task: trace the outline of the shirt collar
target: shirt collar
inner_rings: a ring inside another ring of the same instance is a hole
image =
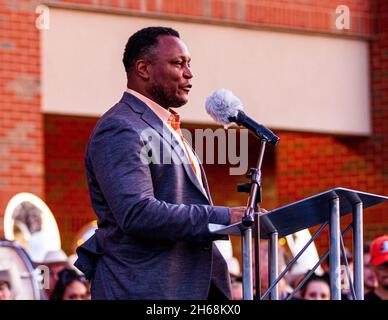
[[[174,110],[170,109],[166,109],[161,106],[157,103],[147,97],[132,89],[127,88],[127,92],[133,95],[142,101],[164,122],[166,123],[170,122],[172,117],[176,120],[174,121],[178,121],[180,120],[180,116]]]

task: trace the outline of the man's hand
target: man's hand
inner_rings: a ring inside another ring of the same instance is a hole
[[[237,222],[241,222],[246,210],[246,207],[232,207],[234,208],[230,208],[230,220],[231,220],[230,224],[233,224]],[[269,212],[266,209],[262,208],[260,208],[260,212],[263,213]]]
[[[237,222],[241,222],[242,219],[245,213],[246,209],[246,207],[234,207],[230,209],[230,224],[233,224]]]

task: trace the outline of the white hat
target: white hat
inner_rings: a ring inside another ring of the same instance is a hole
[[[227,263],[228,269],[230,274],[237,277],[241,276],[240,264],[237,258],[233,257],[231,257],[226,261]]]
[[[214,242],[227,263],[229,273],[235,276],[240,276],[241,274],[239,261],[233,255],[233,249],[232,244],[230,239],[226,241],[224,240],[218,240]]]
[[[63,263],[67,263],[68,261],[67,254],[66,256],[65,252],[61,249],[57,250],[52,250],[47,252],[42,262],[44,264]]]

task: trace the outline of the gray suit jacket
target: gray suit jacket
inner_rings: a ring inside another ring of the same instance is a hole
[[[78,259],[75,264],[92,282],[92,299],[206,299],[211,281],[228,297],[230,297],[229,277],[225,261],[212,241],[221,238],[210,234],[207,223],[230,224],[230,208],[213,206],[209,192],[205,174],[201,166],[206,195],[203,191],[189,163],[179,163],[179,159],[186,159],[182,149],[153,111],[140,100],[125,91],[122,100],[102,116],[91,135],[86,154],[85,161],[88,183],[92,204],[98,218],[98,229],[92,237],[77,249]]]

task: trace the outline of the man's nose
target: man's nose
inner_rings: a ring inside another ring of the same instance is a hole
[[[185,70],[184,71],[183,76],[187,79],[191,79],[193,76],[193,74],[190,68],[191,67],[186,66]]]

